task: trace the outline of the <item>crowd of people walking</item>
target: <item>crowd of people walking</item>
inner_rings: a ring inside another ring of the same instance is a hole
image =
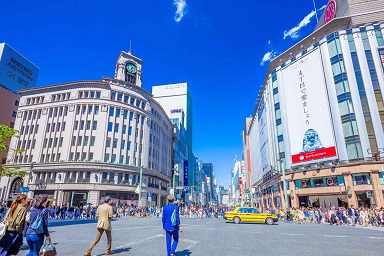
[[[384,227],[384,208],[377,207],[373,208],[361,207],[357,209],[352,204],[350,208],[341,207],[336,207],[332,206],[328,208],[312,207],[305,207],[282,209],[272,209],[266,208],[261,211],[276,214],[279,219],[284,221],[289,222],[297,221],[302,224],[307,222],[312,223],[327,223],[331,225],[361,225],[366,226],[370,225],[380,227]]]

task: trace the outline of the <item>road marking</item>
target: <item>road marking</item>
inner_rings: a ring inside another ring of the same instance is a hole
[[[367,238],[374,239],[383,239],[384,241],[384,237],[369,237]]]
[[[153,239],[161,237],[165,237],[165,235],[163,234],[159,234],[161,235],[158,235],[146,238],[141,240],[137,242],[135,242],[129,243],[115,248],[118,249],[122,249],[129,246],[139,244],[147,241]]]
[[[154,228],[163,228],[160,226],[146,226],[142,227],[133,227],[125,228],[117,229],[113,229],[113,231],[126,230],[135,229],[139,229]]]
[[[340,238],[344,238],[348,236],[340,235],[327,235],[323,234],[325,235],[320,235],[325,237]]]
[[[305,234],[301,234],[287,233],[280,233],[283,235],[298,236],[304,235]]]

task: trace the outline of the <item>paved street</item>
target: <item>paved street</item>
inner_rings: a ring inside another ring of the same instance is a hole
[[[277,225],[269,226],[262,224],[237,224],[227,223],[222,219],[197,219],[181,218],[183,230],[176,255],[181,256],[193,255],[197,256],[208,255],[293,255],[356,255],[383,256],[384,228],[368,227],[370,228],[308,224],[300,225],[296,223],[290,224],[281,222]],[[113,249],[117,252],[116,255],[159,256],[165,255],[165,238],[161,226],[161,218],[140,219],[130,218],[128,219],[118,219],[113,222]],[[69,225],[61,225],[65,222],[55,221],[50,229],[52,239],[55,244],[59,255],[82,255],[95,236],[95,221],[89,221],[64,221]],[[106,240],[105,234],[91,255],[101,255],[105,252]],[[28,248],[24,246],[20,255],[26,255]]]

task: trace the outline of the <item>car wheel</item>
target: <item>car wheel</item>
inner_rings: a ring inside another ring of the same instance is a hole
[[[265,222],[267,225],[271,225],[275,223],[274,222],[272,218],[267,218],[265,221]]]
[[[235,224],[239,224],[240,222],[240,218],[239,217],[235,217],[233,220]]]

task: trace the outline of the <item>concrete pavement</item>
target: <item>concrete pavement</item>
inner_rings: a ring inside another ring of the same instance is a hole
[[[280,222],[276,225],[269,226],[264,224],[233,224],[221,219],[192,219],[181,217],[183,230],[176,255],[181,256],[193,255],[197,256],[208,255],[213,256],[240,255],[244,256],[251,255],[347,255],[356,255],[383,256],[384,228],[371,228],[344,226],[321,225],[308,223],[301,225],[297,223],[288,223]],[[129,218],[113,220],[113,248],[117,255],[158,256],[166,255],[164,231],[162,231],[161,218],[152,218],[144,219]],[[90,221],[59,221],[53,222],[49,229],[59,255],[79,256],[84,254],[86,249],[95,237],[96,224],[94,220]],[[105,234],[91,255],[104,255],[106,244],[106,239]],[[28,251],[27,246],[23,246],[20,255],[25,256]]]

